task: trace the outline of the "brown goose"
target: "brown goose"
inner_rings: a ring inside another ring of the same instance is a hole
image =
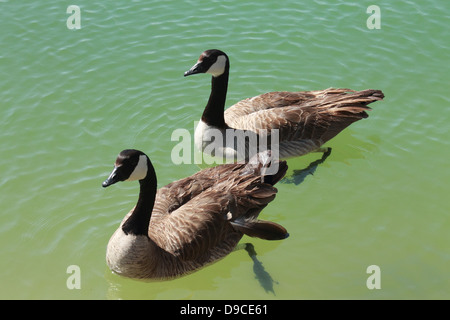
[[[234,249],[244,234],[269,240],[285,239],[288,235],[286,229],[275,223],[256,219],[265,206],[274,199],[277,189],[272,186],[285,175],[287,168],[286,163],[272,161],[269,153],[260,154],[258,158],[247,164],[227,164],[205,169],[189,177],[171,183],[157,191],[156,175],[149,158],[141,151],[129,149],[121,152],[116,160],[114,170],[102,185],[106,187],[120,181],[140,180],[140,192],[136,206],[127,214],[109,241],[106,256],[107,264],[112,271],[126,277],[142,279],[169,279],[189,273],[226,256]]]
[[[200,73],[208,73],[212,75],[212,81],[211,94],[195,132],[195,146],[202,151],[212,151],[226,158],[243,159],[239,151],[249,152],[249,138],[245,142],[245,146],[239,145],[239,139],[234,137],[257,137],[254,141],[261,147],[260,140],[269,141],[265,144],[270,148],[277,144],[280,159],[303,155],[313,151],[326,151],[320,149],[323,144],[354,122],[367,117],[368,104],[383,99],[383,91],[370,89],[361,91],[331,88],[318,91],[290,92],[271,92],[243,100],[224,111],[228,83],[230,63],[227,55],[219,50],[213,49],[203,52],[195,65],[183,75],[187,76]],[[234,135],[231,140],[227,138],[231,128]],[[270,137],[261,139],[264,135]]]

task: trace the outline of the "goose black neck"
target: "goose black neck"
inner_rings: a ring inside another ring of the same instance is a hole
[[[229,64],[227,60],[225,71],[222,75],[216,77],[212,76],[211,87],[211,91],[209,99],[202,116],[202,121],[209,125],[211,125],[220,128],[226,128],[227,126],[224,119],[224,113],[227,90],[228,85],[229,71]]]
[[[147,159],[148,163],[148,170],[147,175],[144,179],[139,181],[140,185],[140,191],[138,201],[132,213],[122,226],[122,230],[126,234],[143,235],[148,236],[148,232],[150,220],[154,205],[157,189],[157,181],[154,169],[149,159]]]

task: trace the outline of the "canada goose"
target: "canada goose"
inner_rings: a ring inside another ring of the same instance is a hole
[[[109,241],[106,254],[107,264],[112,271],[125,277],[143,279],[168,279],[186,274],[226,256],[234,249],[244,234],[269,240],[277,240],[286,238],[288,234],[285,228],[275,223],[256,219],[265,206],[274,199],[277,189],[273,187],[286,173],[287,166],[284,161],[277,162],[278,166],[276,172],[268,174],[272,161],[269,153],[264,153],[247,164],[226,164],[202,170],[189,177],[173,182],[158,190],[155,171],[149,158],[141,151],[128,149],[121,151],[115,162],[114,170],[101,186],[106,187],[120,181],[140,180],[140,192],[136,206],[127,214]]]
[[[248,159],[248,141],[245,142],[245,150],[240,148],[234,139],[218,139],[216,136],[219,131],[224,138],[230,128],[237,132],[244,131],[240,136],[248,136],[249,132],[258,138],[264,135],[274,137],[272,142],[267,138],[267,145],[270,149],[276,142],[279,152],[279,158],[286,158],[303,155],[313,151],[325,151],[321,146],[352,123],[368,116],[366,111],[370,109],[367,105],[373,102],[384,99],[383,91],[370,89],[361,91],[331,88],[318,91],[290,92],[270,92],[240,101],[224,111],[228,83],[230,63],[227,55],[220,50],[212,49],[203,52],[194,66],[183,74],[187,76],[200,73],[208,73],[212,75],[212,84],[210,96],[200,121],[195,131],[195,145],[200,151],[214,150],[225,158],[243,159],[243,156],[238,154],[240,150],[245,151]],[[277,132],[278,137],[274,136]]]

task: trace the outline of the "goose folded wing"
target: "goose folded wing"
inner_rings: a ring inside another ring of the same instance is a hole
[[[260,134],[271,134],[272,130],[277,129],[280,141],[288,141],[306,139],[314,140],[322,143],[330,139],[350,124],[368,116],[366,111],[371,109],[366,105],[384,98],[382,92],[378,90],[370,90],[356,91],[348,89],[338,89],[330,88],[325,90],[298,92],[273,92],[240,101],[225,111],[225,120],[230,127],[242,130],[250,130]]]
[[[226,245],[229,237],[237,237],[238,235],[227,221],[227,200],[225,196],[216,190],[208,189],[201,194],[193,198],[167,215],[151,226],[152,230],[152,239],[163,249],[173,255],[185,261],[196,260],[194,261],[208,260],[210,255],[213,254],[214,250],[222,245]],[[158,234],[164,234],[164,237],[158,238]]]

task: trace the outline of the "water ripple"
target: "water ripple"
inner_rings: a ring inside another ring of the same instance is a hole
[[[281,183],[275,206],[269,205],[263,214],[285,225],[292,234],[288,242],[273,244],[258,242],[257,252],[266,269],[272,271],[279,283],[274,289],[279,298],[360,297],[360,265],[368,261],[394,267],[393,275],[407,278],[423,289],[430,285],[396,257],[400,249],[405,262],[418,254],[427,259],[413,262],[442,283],[448,278],[442,262],[448,262],[444,244],[449,241],[443,232],[447,214],[441,201],[446,197],[449,102],[445,80],[450,70],[446,63],[449,48],[442,13],[448,11],[448,2],[435,0],[426,5],[408,1],[401,4],[382,4],[382,30],[369,30],[366,26],[366,4],[316,1],[307,6],[295,1],[283,2],[283,6],[264,2],[186,2],[136,1],[119,3],[93,2],[82,4],[82,29],[74,31],[66,29],[66,5],[25,0],[20,2],[0,1],[0,28],[5,31],[0,40],[0,105],[1,146],[0,175],[0,240],[3,245],[0,261],[3,272],[1,298],[8,292],[7,298],[73,297],[63,285],[66,265],[79,264],[83,269],[86,287],[83,298],[106,298],[104,257],[106,243],[125,214],[136,202],[138,184],[119,184],[112,189],[102,189],[101,183],[109,173],[117,153],[124,148],[140,148],[149,154],[156,168],[160,186],[197,171],[196,165],[174,166],[170,158],[172,131],[180,127],[193,132],[193,122],[199,119],[209,93],[210,79],[205,75],[184,79],[183,74],[196,60],[203,50],[215,47],[226,51],[232,60],[227,106],[244,98],[274,90],[316,90],[333,86],[359,89],[372,88],[383,89],[387,99],[374,105],[369,118],[355,124],[330,142],[332,155],[298,186]],[[220,284],[222,295],[228,296],[237,282],[252,290],[242,290],[243,297],[268,298],[250,275],[252,262],[237,253],[225,262],[183,280],[145,287],[145,295],[152,297],[188,296],[192,298],[215,297],[219,293],[210,283]],[[305,167],[316,155],[289,162],[291,170]],[[392,297],[419,297],[396,288],[397,283],[390,283]],[[130,289],[117,294],[125,298],[135,294],[136,284],[130,284]],[[191,283],[204,283],[203,289],[196,291]],[[286,262],[296,267],[290,271],[282,270]],[[441,289],[435,280],[432,284],[437,291]]]

